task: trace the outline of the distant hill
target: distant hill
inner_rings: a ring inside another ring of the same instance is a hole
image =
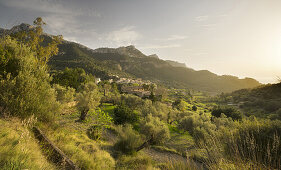
[[[167,62],[172,66],[175,67],[181,67],[186,68],[186,67],[185,63],[180,63],[176,61],[168,60],[164,60]]]
[[[257,114],[261,114],[258,116],[265,116],[269,114],[276,113],[280,114],[279,117],[280,121],[281,119],[281,83],[277,83],[279,84],[273,84],[263,85],[256,88],[250,89],[243,89],[227,94],[226,94],[225,98],[228,98],[227,102],[232,102],[239,105],[241,109],[245,109],[244,110],[249,112],[250,115],[252,113]]]
[[[50,58],[49,65],[54,69],[63,69],[67,67],[79,67],[84,68],[87,72],[104,79],[108,78],[112,75],[117,75],[121,77],[129,77],[142,78],[142,79],[164,84],[167,86],[177,88],[193,88],[191,89],[214,93],[227,92],[245,88],[252,88],[260,85],[259,82],[251,78],[240,79],[233,76],[219,76],[206,70],[196,71],[187,67],[183,64],[172,61],[167,61],[159,59],[157,55],[152,55],[148,56],[144,54],[139,50],[133,46],[114,48],[99,48],[94,50],[77,43],[66,41],[63,42],[59,47],[59,54]],[[23,24],[14,27],[9,31],[14,30],[25,29],[29,28],[29,24]],[[46,33],[44,36],[49,37]]]
[[[148,57],[142,53],[133,46],[115,48],[101,48],[94,50],[89,49],[73,42],[62,43],[59,47],[60,51],[59,55],[52,57],[50,61],[50,65],[57,69],[62,69],[65,67],[82,67],[88,72],[100,77],[105,78],[109,75],[116,74],[120,76],[125,76],[141,78],[145,80],[149,80],[167,85],[167,86],[179,88],[190,88],[203,91],[216,93],[223,92],[228,92],[244,88],[253,88],[261,84],[257,81],[250,78],[240,79],[233,76],[219,76],[206,70],[198,71],[175,64],[168,61],[165,61],[155,57]]]

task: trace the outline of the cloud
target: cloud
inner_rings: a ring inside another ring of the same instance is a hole
[[[58,34],[63,32],[65,34],[71,33],[75,33],[79,32],[79,28],[77,27],[78,25],[76,21],[72,16],[58,15],[48,15],[50,16],[43,17],[43,19],[47,24],[47,28],[49,28],[51,32]]]
[[[183,40],[189,38],[187,36],[179,35],[172,35],[166,38],[158,38],[154,40],[168,41]]]
[[[199,16],[195,17],[195,19],[194,20],[198,22],[200,22],[205,21],[209,19],[209,16],[207,15],[203,15],[205,16]]]
[[[199,53],[194,53],[191,55],[197,56],[208,55],[210,53],[202,52],[197,52]]]
[[[217,25],[215,24],[206,24],[204,25],[200,25],[200,27],[207,29],[212,29]]]
[[[135,26],[127,26],[120,29],[116,30],[115,30],[104,35],[105,36],[100,37],[101,40],[104,39],[114,45],[124,46],[127,45],[135,44],[137,40],[138,40],[142,37],[140,33],[139,33],[135,30]]]
[[[173,48],[178,48],[182,46],[179,44],[170,44],[168,45],[151,45],[139,47],[142,49],[158,49]]]
[[[102,15],[92,8],[74,8],[66,4],[61,1],[55,0],[4,0],[0,2],[1,3],[8,7],[13,7],[15,8],[27,10],[41,12],[56,14],[64,14],[74,16],[92,16],[99,17]]]

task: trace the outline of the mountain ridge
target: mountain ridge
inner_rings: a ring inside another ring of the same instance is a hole
[[[161,59],[156,55],[145,55],[133,45],[116,48],[102,48],[92,49],[81,44],[65,40],[63,40],[59,46],[59,51],[58,55],[51,57],[49,63],[52,69],[56,69],[61,70],[67,67],[80,67],[84,69],[89,73],[101,78],[106,79],[113,75],[117,75],[120,77],[125,77],[140,78],[165,85],[172,88],[190,88],[196,90],[214,93],[229,92],[245,88],[251,88],[261,85],[257,80],[251,78],[239,79],[238,77],[225,75],[221,76],[206,70],[202,70],[196,71],[185,66],[185,64],[174,61],[166,61]],[[6,32],[10,34],[18,31],[26,31],[33,28],[28,24],[20,24],[19,26],[15,26]],[[47,34],[42,35],[49,37],[51,36]]]

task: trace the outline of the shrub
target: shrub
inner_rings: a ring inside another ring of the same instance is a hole
[[[157,117],[153,117],[150,113],[150,115],[148,115],[144,121],[145,121],[141,127],[141,131],[146,137],[148,139],[152,138],[152,144],[162,144],[166,141],[170,139],[170,133],[168,127],[164,122],[160,121],[161,120]]]
[[[139,113],[134,110],[131,109],[123,103],[122,104],[116,107],[114,111],[114,123],[116,124],[120,124],[131,123],[131,124],[135,123],[139,121]]]
[[[101,138],[102,134],[103,127],[100,125],[94,125],[92,126],[87,130],[87,134],[89,138],[95,140],[99,140]]]
[[[99,105],[100,101],[100,97],[101,98],[97,87],[95,83],[93,82],[89,82],[82,86],[79,93],[77,94],[76,99],[78,101],[77,106],[78,109],[81,113],[80,119],[81,121],[85,120],[89,110],[91,109],[95,110],[95,108]]]
[[[118,135],[118,140],[115,144],[114,146],[115,150],[126,154],[131,154],[135,153],[137,147],[138,147],[142,144],[142,140],[140,134],[134,130],[132,126],[128,124],[127,124],[123,126],[120,125],[117,129]]]
[[[195,111],[197,111],[197,107],[196,106],[192,106],[192,110]]]
[[[61,103],[68,103],[74,100],[75,91],[76,90],[70,87],[64,87],[58,84],[54,84],[53,87],[55,90],[57,94],[57,101],[59,101]]]
[[[0,105],[8,112],[12,115],[17,116],[24,118],[29,116],[34,115],[42,121],[50,121],[54,117],[54,113],[58,111],[59,106],[56,100],[55,91],[51,88],[50,83],[50,78],[45,64],[41,64],[38,60],[37,56],[34,55],[34,51],[31,51],[30,48],[22,44],[15,40],[13,40],[9,37],[6,37],[0,40],[1,75],[0,76]]]
[[[241,120],[242,118],[242,113],[233,107],[228,107],[224,106],[226,107],[217,107],[213,109],[211,114],[216,117],[220,117],[223,112],[227,117],[231,117],[234,120]]]

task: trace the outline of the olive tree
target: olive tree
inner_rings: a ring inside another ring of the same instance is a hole
[[[43,121],[50,121],[58,110],[58,104],[56,101],[55,91],[50,87],[50,77],[48,71],[47,63],[50,56],[57,54],[58,49],[57,46],[59,42],[58,38],[53,37],[48,44],[43,46],[41,43],[44,39],[42,36],[42,24],[43,22],[41,18],[37,18],[34,23],[34,29],[24,32],[20,32],[15,35],[2,37],[0,41],[0,106],[5,112],[1,114],[16,116],[23,118],[33,115]]]
[[[78,93],[76,97],[77,105],[78,110],[81,112],[80,118],[80,122],[81,121],[85,120],[89,110],[92,109],[94,110],[99,104],[100,102],[101,96],[99,93],[99,91],[97,85],[93,82],[89,82],[83,85],[82,86],[79,93]]]
[[[170,133],[167,125],[163,122],[157,117],[154,117],[150,114],[145,118],[143,126],[141,127],[141,131],[146,137],[150,142],[148,143],[153,144],[161,144],[170,139]]]

